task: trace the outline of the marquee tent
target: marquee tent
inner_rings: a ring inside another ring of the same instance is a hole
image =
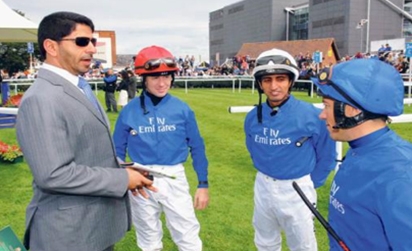
[[[0,42],[37,42],[37,33],[38,25],[20,15],[10,8],[1,0],[0,1]]]

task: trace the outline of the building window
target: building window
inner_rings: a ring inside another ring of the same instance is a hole
[[[224,43],[224,40],[222,39],[216,39],[218,40],[214,40],[210,42],[210,44],[211,46],[220,45]]]
[[[223,29],[224,25],[222,24],[217,24],[219,25],[214,25],[210,27],[210,29],[211,31],[216,30]]]
[[[245,10],[244,9],[244,5],[240,5],[235,7],[234,7],[228,10],[228,14],[233,14],[237,12]]]
[[[316,21],[312,22],[312,28],[318,28],[327,26],[331,26],[339,24],[343,24],[345,20],[345,17],[343,16],[339,16],[341,17],[330,18]]]
[[[210,21],[211,21],[222,18],[224,13],[224,11],[225,10],[222,9],[218,10],[214,12],[210,13]]]
[[[335,1],[333,0],[313,0],[313,5],[324,3],[332,1]]]

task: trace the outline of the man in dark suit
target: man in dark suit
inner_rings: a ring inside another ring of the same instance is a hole
[[[116,99],[115,96],[115,92],[117,87],[117,76],[118,75],[114,74],[113,69],[108,69],[103,80],[105,84],[104,90],[105,92],[105,101],[107,109],[106,112],[111,112],[113,107],[113,111],[116,113],[118,112]]]
[[[128,94],[129,101],[130,101],[135,98],[136,93],[140,92],[137,89],[137,79],[132,70],[128,70],[127,72],[129,77]]]
[[[26,231],[24,239],[25,246],[32,251],[97,250],[114,250],[114,244],[121,239],[130,227],[130,212],[127,191],[132,189],[135,195],[148,197],[141,187],[155,190],[151,181],[136,171],[120,168],[112,142],[108,119],[89,86],[81,76],[88,71],[94,54],[96,41],[93,37],[94,25],[89,18],[75,13],[67,12],[57,12],[47,16],[41,21],[38,31],[38,42],[44,62],[35,82],[24,95],[18,114],[16,129],[18,140],[33,175],[33,197],[26,211]]]

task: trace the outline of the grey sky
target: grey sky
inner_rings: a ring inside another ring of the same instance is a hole
[[[196,59],[208,60],[209,42],[208,24],[209,20],[209,12],[240,1],[240,0],[148,0],[120,0],[116,1],[110,0],[3,0],[10,8],[22,11],[27,18],[38,24],[44,16],[57,11],[73,11],[87,16],[93,20],[97,30],[114,30],[116,34],[117,54],[135,54],[144,47],[155,44],[166,47],[176,56],[195,55]]]

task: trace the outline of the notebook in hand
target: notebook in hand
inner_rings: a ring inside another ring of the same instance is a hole
[[[23,244],[22,243],[13,231],[10,226],[7,226],[0,230],[0,251],[27,251]]]

